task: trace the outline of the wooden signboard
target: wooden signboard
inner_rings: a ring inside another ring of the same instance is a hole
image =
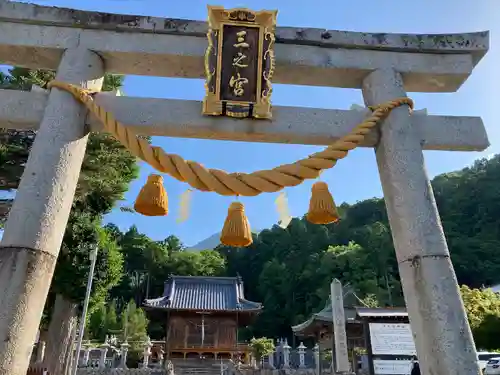
[[[259,118],[271,118],[271,106],[270,99],[272,91],[271,79],[274,71],[274,51],[275,33],[277,11],[261,11],[255,12],[244,8],[226,9],[222,7],[208,6],[208,46],[205,57],[206,93],[203,103],[203,114],[217,116],[222,115],[240,118],[248,117]]]

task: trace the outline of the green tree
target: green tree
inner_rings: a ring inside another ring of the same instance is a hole
[[[156,281],[156,276],[167,261],[169,249],[163,241],[154,241],[138,231],[137,227],[133,226],[123,234],[115,225],[106,225],[106,229],[111,232],[121,248],[124,258],[124,274],[122,279],[119,284],[114,287],[110,294],[110,298],[115,299],[120,299],[126,301],[133,299],[137,305],[141,304],[143,299],[149,297],[150,281],[151,275]]]
[[[478,327],[473,330],[473,334],[476,345],[479,349],[484,348],[491,351],[498,351],[500,343],[500,315],[496,314],[489,314],[485,316],[482,322]]]
[[[362,299],[362,302],[366,307],[375,308],[381,307],[379,305],[379,300],[378,300],[376,295],[372,294],[368,294]]]
[[[169,273],[173,274],[189,276],[217,276],[222,274],[225,270],[225,266],[224,259],[216,252],[212,250],[204,250],[199,252],[177,252],[172,254],[169,262],[166,266]]]
[[[112,136],[104,133],[92,133],[89,139],[75,198],[80,200],[80,204],[86,204],[85,199],[90,199],[102,193],[107,194],[113,199],[113,203],[122,198],[123,192],[128,189],[128,181],[136,177],[138,172],[135,160]],[[36,136],[36,131],[21,131],[13,129],[0,129],[0,191],[7,191],[15,190],[19,184],[31,147]],[[55,72],[43,70],[32,70],[15,67],[10,69],[8,74],[0,73],[0,89],[8,89],[30,91],[33,85],[45,88],[48,82],[55,78]],[[124,76],[105,74],[102,91],[114,91],[123,85]],[[1,199],[0,204],[0,222],[4,222],[13,199]],[[119,186],[115,186],[120,176],[124,176]]]
[[[106,324],[107,322],[107,304],[101,303],[100,305],[95,307],[93,313],[87,316],[87,321],[85,333],[85,338],[88,340],[98,340],[101,342],[103,342],[108,331]]]
[[[500,295],[494,292],[490,289],[483,290],[471,288],[463,284],[460,289],[466,312],[476,345],[478,349],[493,350],[500,348],[500,337],[498,334],[500,330],[498,327],[500,324]]]
[[[250,345],[253,354],[257,362],[259,364],[262,358],[271,354],[274,353],[275,348],[273,339],[271,339],[264,337],[259,338],[252,338],[250,341]]]
[[[113,335],[117,335],[122,336],[123,332],[123,321],[118,316],[119,311],[118,306],[115,300],[113,300],[108,303],[100,303],[100,305],[96,307],[90,316],[87,316],[88,323],[85,335],[86,339],[101,342],[105,341],[106,336]]]
[[[104,340],[106,335],[115,331],[119,331],[122,327],[120,327],[120,324],[117,313],[117,308],[116,301],[111,301],[107,308],[105,319],[105,328],[106,330],[104,336],[99,339]]]
[[[131,367],[137,367],[137,364],[140,362],[145,343],[148,337],[147,332],[148,324],[148,320],[143,310],[137,307],[137,306],[133,300],[131,300],[123,311],[121,316],[122,328],[122,340],[126,341],[130,344],[128,357],[127,358],[127,364]]]

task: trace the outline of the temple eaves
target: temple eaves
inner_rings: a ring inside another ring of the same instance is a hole
[[[158,298],[144,300],[143,306],[148,309],[167,310],[178,310],[205,312],[229,312],[233,311],[253,313],[258,313],[262,308],[262,304],[247,300],[244,296],[241,278],[235,277],[178,276],[177,276],[172,276],[165,282],[164,295]]]

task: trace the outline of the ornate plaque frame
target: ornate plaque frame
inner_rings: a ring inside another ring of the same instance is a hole
[[[274,48],[277,11],[254,11],[244,8],[225,9],[219,6],[208,6],[208,45],[205,55],[206,94],[203,103],[202,114],[216,116],[222,115],[239,118],[249,117],[253,118],[268,119],[272,118],[271,105],[272,84],[271,80],[275,67],[275,61]],[[242,46],[247,49],[233,50],[232,54],[227,53],[228,49]],[[247,64],[237,63],[244,58]]]

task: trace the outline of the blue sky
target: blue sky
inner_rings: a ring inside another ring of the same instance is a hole
[[[498,63],[500,59],[500,2],[496,0],[422,0],[411,3],[392,0],[311,0],[307,1],[289,0],[257,0],[244,2],[232,0],[218,0],[209,4],[229,7],[248,7],[254,9],[278,9],[278,26],[311,27],[355,31],[425,33],[449,33],[491,30],[491,48],[469,79],[456,94],[409,94],[415,100],[417,109],[427,108],[430,114],[479,116],[483,117],[492,146],[484,153],[446,152],[425,152],[425,159],[430,177],[464,167],[479,157],[491,155],[500,151],[499,139],[500,127],[495,121],[498,91],[494,90],[500,82]],[[167,176],[164,182],[170,198],[170,216],[163,218],[149,218],[134,214],[122,213],[117,210],[107,216],[106,221],[112,222],[125,229],[134,224],[143,232],[155,239],[161,239],[171,234],[177,235],[187,245],[192,245],[219,231],[222,227],[231,199],[210,193],[195,192],[192,196],[191,212],[188,221],[177,225],[176,218],[180,194],[188,187]],[[301,158],[322,148],[309,146],[227,142],[185,139],[156,138],[153,142],[168,152],[177,153],[190,160],[196,160],[208,167],[243,172],[269,168]],[[338,204],[344,201],[351,203],[382,194],[373,149],[355,150],[332,170],[324,173],[323,178],[328,184]],[[51,0],[34,2],[38,4],[117,13],[206,20],[206,2],[195,0],[173,1],[147,0]],[[274,85],[273,104],[280,105],[348,109],[352,103],[363,104],[360,90]],[[124,93],[129,96],[188,99],[202,100],[204,93],[202,80],[197,80],[128,76],[125,81]],[[273,225],[278,218],[274,205],[275,194],[266,194],[258,197],[243,199],[252,228],[262,229]],[[306,213],[312,181],[286,191],[292,216],[300,216]],[[140,178],[132,183],[124,204],[132,205],[137,194],[152,169],[142,164]]]

